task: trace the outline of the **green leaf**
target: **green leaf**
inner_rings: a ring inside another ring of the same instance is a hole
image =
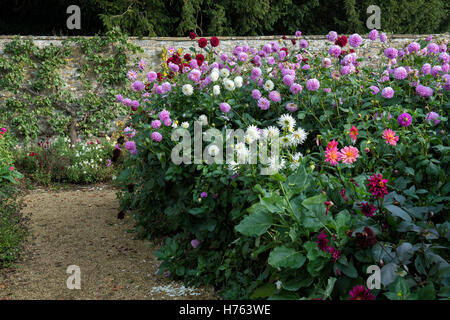
[[[397,272],[398,266],[397,264],[393,263],[388,263],[381,268],[381,283],[385,286],[387,286],[394,282],[398,276]]]
[[[317,104],[320,100],[320,96],[318,95],[312,95],[311,98],[311,105],[313,105]]]
[[[276,288],[275,287],[272,283],[267,283],[262,286],[261,286],[254,290],[252,294],[250,296],[251,299],[264,298],[270,297],[272,295]]]
[[[206,209],[204,208],[192,208],[188,210],[187,211],[187,212],[195,216],[199,216],[206,212]]]
[[[275,173],[277,174],[274,174],[270,176],[271,178],[271,179],[282,182],[286,181],[286,177],[283,175],[279,173]]]
[[[268,300],[297,300],[300,298],[298,294],[296,293],[282,290],[282,291],[279,292],[275,294],[268,298]]]
[[[306,257],[299,252],[293,249],[285,247],[278,247],[273,249],[269,256],[269,263],[272,267],[277,268],[283,267],[292,268],[296,269],[301,267],[306,261]]]
[[[337,279],[333,277],[331,277],[328,279],[328,283],[326,288],[324,294],[323,300],[327,299],[331,294],[334,288],[335,282],[336,284]]]
[[[346,257],[344,256],[343,255],[336,263],[336,265],[338,268],[340,270],[346,275],[351,278],[357,278],[358,274],[358,273],[352,262],[348,262]]]
[[[436,295],[435,289],[432,282],[430,282],[424,287],[420,288],[417,290],[418,300],[434,300]]]
[[[235,228],[235,230],[240,233],[247,236],[259,236],[266,232],[272,224],[272,219],[270,213],[264,210],[246,216]]]
[[[325,215],[326,207],[324,203],[326,199],[325,195],[321,194],[305,199],[301,204],[308,210],[303,210],[302,215],[302,221],[304,226],[312,231],[317,231],[325,225],[330,219],[330,215]]]
[[[401,208],[394,205],[386,205],[385,208],[394,216],[399,217],[404,220],[410,222],[411,222],[411,218],[409,214]]]
[[[302,274],[296,278],[285,281],[282,282],[282,288],[289,291],[297,291],[301,288],[304,287],[308,287],[313,283],[314,279],[310,277],[308,273],[302,272]]]
[[[404,241],[396,250],[397,256],[399,260],[399,262],[403,264],[407,264],[409,261],[409,260],[413,255],[415,251],[411,243],[405,242]]]

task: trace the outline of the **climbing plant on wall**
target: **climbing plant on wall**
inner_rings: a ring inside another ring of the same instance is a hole
[[[74,143],[80,134],[91,134],[98,135],[104,133],[111,121],[127,111],[113,104],[116,91],[126,80],[126,66],[131,53],[136,53],[142,49],[128,41],[128,37],[117,29],[113,29],[103,36],[67,38],[59,45],[50,45],[40,48],[33,41],[17,37],[5,45],[4,55],[0,57],[0,92],[0,112],[4,121],[8,121],[18,137],[36,138],[44,126],[51,133],[69,136]],[[61,75],[72,72],[69,78]],[[74,86],[78,90],[71,90]]]

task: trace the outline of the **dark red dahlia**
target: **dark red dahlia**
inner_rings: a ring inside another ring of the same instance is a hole
[[[350,296],[349,300],[374,300],[375,298],[375,296],[374,295],[370,293],[370,290],[365,288],[365,286],[361,286],[357,285],[349,292]]]
[[[204,48],[206,47],[208,42],[206,38],[201,38],[198,40],[198,44],[200,48]]]
[[[366,217],[370,217],[374,216],[374,215],[377,210],[377,208],[371,204],[367,202],[361,202],[360,207],[361,211]]]
[[[282,37],[283,40],[286,40],[287,38],[284,34]]]
[[[326,231],[322,231],[318,236],[316,243],[318,244],[319,251],[320,250],[325,251],[329,251],[329,245],[328,247],[329,240],[328,242],[327,236],[325,232]]]
[[[296,39],[294,38],[292,38],[291,41],[293,45],[296,45]]]
[[[219,40],[216,36],[213,36],[212,38],[211,36],[210,43],[212,47],[216,47],[218,46],[220,41]]]
[[[384,198],[384,196],[388,194],[387,185],[386,185],[388,181],[387,179],[383,179],[383,176],[380,174],[376,174],[374,175],[369,177],[368,180],[369,184],[368,182],[369,193],[370,191],[374,197],[379,198]]]
[[[196,59],[199,66],[201,66],[205,59],[205,57],[201,54],[197,54],[195,58]]]
[[[192,58],[190,54],[188,53],[187,53],[183,56],[185,60],[189,62],[189,60],[190,62]]]
[[[377,242],[374,231],[370,228],[366,226],[361,234],[361,232],[356,233],[356,240],[361,247],[361,248],[366,249],[366,248],[371,247]]]
[[[194,32],[190,32],[190,35],[189,36],[191,40],[194,40],[197,36],[198,35]]]
[[[335,42],[335,45],[339,45],[340,47],[344,47],[347,43],[347,37],[345,35],[341,35],[343,36],[337,38]]]

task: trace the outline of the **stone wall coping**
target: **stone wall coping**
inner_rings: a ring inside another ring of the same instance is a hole
[[[282,35],[271,35],[269,36],[224,36],[220,36],[219,39],[224,41],[233,40],[276,40],[281,39]],[[129,37],[129,40],[136,41],[193,41],[186,37]],[[35,36],[25,35],[19,37],[23,39],[46,40],[55,41],[68,39],[71,38],[77,38],[77,36]],[[387,35],[389,39],[395,39],[426,38],[430,34],[390,34],[392,35]],[[326,35],[307,35],[302,37],[302,39],[309,40],[326,40]],[[14,39],[17,35],[0,35],[0,40]],[[434,37],[450,37],[450,32],[440,34],[431,34]],[[92,36],[80,36],[83,38],[92,38]],[[368,39],[368,35],[364,35],[361,37]],[[289,35],[288,39],[291,37]]]

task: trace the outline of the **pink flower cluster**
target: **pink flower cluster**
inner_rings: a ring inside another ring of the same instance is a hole
[[[332,165],[337,165],[341,161],[346,164],[352,164],[359,157],[359,153],[358,149],[352,146],[346,146],[339,151],[337,147],[338,143],[334,139],[328,143],[325,153],[325,161]]]

